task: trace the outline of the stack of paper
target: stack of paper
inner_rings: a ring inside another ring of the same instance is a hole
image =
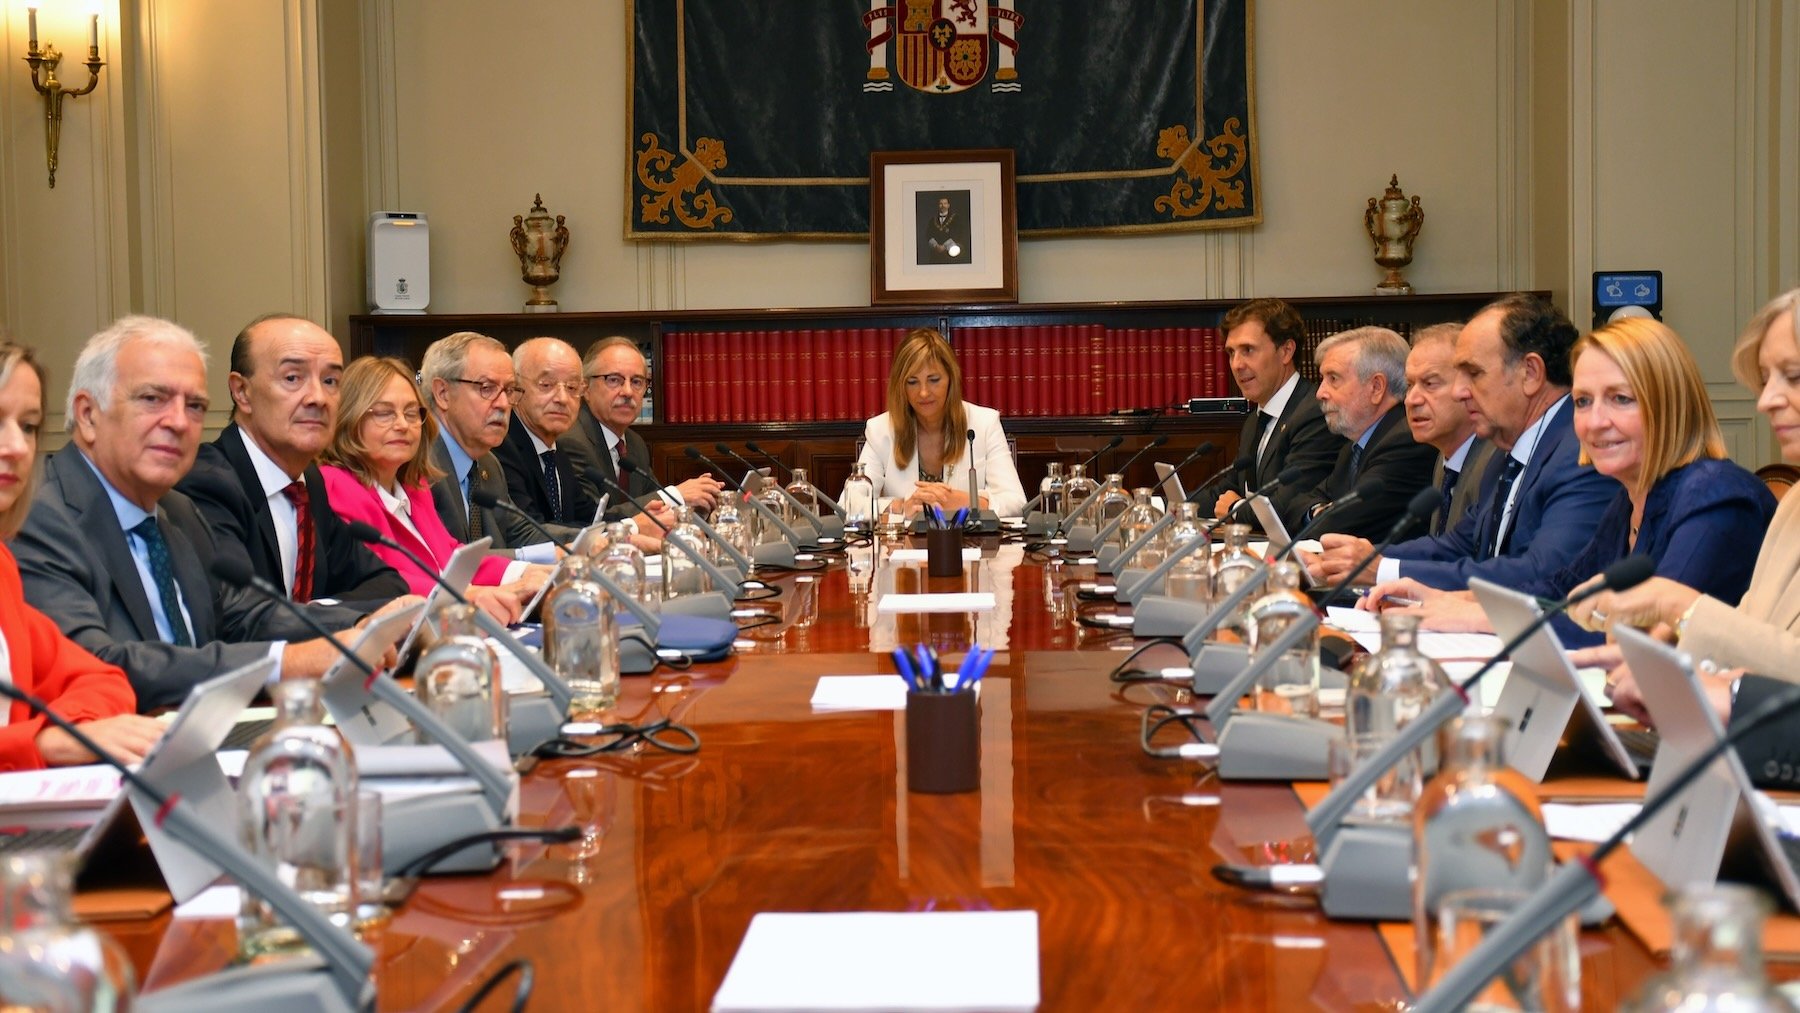
[[[902,613],[992,611],[995,607],[995,595],[991,592],[959,592],[946,593],[887,594],[880,598],[877,607],[878,612],[885,614]]]

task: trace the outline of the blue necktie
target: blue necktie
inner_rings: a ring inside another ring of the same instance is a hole
[[[171,641],[175,646],[191,647],[193,642],[182,613],[174,579],[170,551],[154,516],[149,516],[130,531],[144,542],[152,575],[171,633]]]
[[[1439,509],[1432,530],[1432,535],[1440,535],[1447,529],[1452,506],[1452,501],[1455,487],[1459,478],[1459,471],[1446,468],[1441,485],[1441,496]]]
[[[1500,525],[1505,522],[1507,504],[1517,479],[1526,465],[1509,455],[1506,459],[1504,471],[1498,485],[1493,505],[1494,526],[1478,550],[1483,553],[1482,559],[1493,558],[1504,553],[1510,541],[1511,527],[1507,529],[1504,538],[1500,534]]]
[[[1350,467],[1349,471],[1351,482],[1353,486],[1359,474],[1364,450],[1363,446],[1359,444],[1351,444]]]

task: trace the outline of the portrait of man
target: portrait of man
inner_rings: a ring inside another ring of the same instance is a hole
[[[937,264],[972,264],[971,237],[969,219],[970,193],[966,190],[945,190],[941,191],[921,191],[915,196],[918,227],[917,261],[919,265]]]

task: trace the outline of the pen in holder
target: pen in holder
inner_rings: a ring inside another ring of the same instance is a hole
[[[912,690],[907,696],[906,719],[907,781],[910,792],[941,794],[970,792],[978,789],[980,781],[978,695],[971,691],[937,693]]]
[[[926,530],[927,572],[930,577],[960,577],[963,572],[963,533],[960,528],[948,527],[931,527]]]

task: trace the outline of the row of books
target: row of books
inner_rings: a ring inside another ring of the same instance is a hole
[[[1097,416],[1124,408],[1161,408],[1185,402],[1189,397],[1228,396],[1233,390],[1220,333],[1211,327],[1111,328],[1101,324],[998,326],[957,331],[953,339],[964,378],[964,399],[994,408],[1009,417]],[[886,381],[892,349],[906,336],[904,328],[830,329],[826,330],[669,332],[663,335],[663,421],[674,424],[851,420],[870,417],[885,410]]]
[[[1362,326],[1381,326],[1393,330],[1410,343],[1413,327],[1412,323],[1381,320],[1370,318],[1346,318],[1332,319],[1323,318],[1305,320],[1305,333],[1296,357],[1299,372],[1307,379],[1316,381],[1320,378],[1315,359],[1316,349],[1321,342],[1331,335]]]

